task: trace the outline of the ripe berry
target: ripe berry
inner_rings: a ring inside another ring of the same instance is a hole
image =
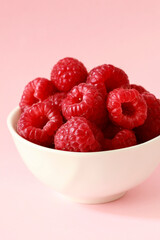
[[[100,83],[104,83],[107,91],[108,92],[112,91],[113,89],[125,86],[128,86],[129,82],[128,77],[124,71],[112,65],[107,64],[103,64],[105,65],[102,65],[92,69],[89,73],[87,80],[87,83],[91,83],[94,85]]]
[[[62,124],[62,117],[58,109],[49,102],[45,103],[46,102],[40,102],[36,104],[35,104],[29,108],[26,109],[21,115],[19,120],[17,124],[17,131],[19,135],[28,140],[39,145],[45,146],[49,147],[53,145],[54,139],[54,135],[56,131]]]
[[[54,139],[55,147],[56,149],[69,151],[80,152],[89,152],[98,151],[102,150],[103,135],[101,131],[92,123],[83,117],[74,117],[69,120],[59,128],[55,135]]]
[[[107,95],[107,93],[105,85],[103,82],[100,82],[95,84],[89,83],[87,84],[89,84],[95,87],[96,87],[96,88],[104,99],[106,99]]]
[[[147,104],[147,118],[143,125],[140,126],[135,129],[136,136],[139,142],[144,142],[149,140],[160,135],[160,101],[152,94],[148,92],[144,92],[142,95],[144,98]]]
[[[45,102],[50,101],[54,106],[58,107],[59,110],[62,111],[62,101],[66,98],[67,94],[64,92],[58,92],[53,95],[48,97],[45,101]]]
[[[68,120],[72,117],[84,117],[98,125],[101,126],[107,121],[107,112],[105,106],[105,101],[103,97],[95,87],[89,84],[83,83],[82,83],[77,86],[74,87],[67,95],[62,104],[62,112],[65,118]]]
[[[27,108],[40,101],[42,101],[48,97],[56,92],[56,90],[52,82],[47,79],[43,78],[37,78],[31,81],[26,85],[21,98],[19,105],[22,111],[22,112]]]
[[[67,58],[62,59],[55,65],[54,66],[51,73],[51,79],[52,81],[59,91],[62,91],[67,92],[73,87],[76,85],[77,85],[82,82],[85,82],[88,74],[86,69],[84,65],[79,61],[76,59],[67,57]]]
[[[122,129],[123,131],[123,128],[114,124],[110,121],[109,121],[106,126],[104,130],[103,131],[104,137],[107,139],[113,139],[117,133],[121,131]]]
[[[119,149],[132,146],[137,144],[136,138],[134,132],[132,130],[124,129],[120,131],[112,138],[114,139],[105,139],[105,147],[104,145],[105,150],[110,150]]]
[[[129,88],[134,89],[135,89],[141,94],[145,92],[147,92],[147,90],[143,87],[139,85],[134,84],[130,84],[129,87]]]
[[[110,119],[116,124],[124,128],[131,129],[132,129],[139,126],[143,124],[147,117],[147,107],[146,103],[144,99],[139,93],[137,90],[133,89],[126,89],[120,88],[114,90],[109,93],[106,105],[108,110]]]

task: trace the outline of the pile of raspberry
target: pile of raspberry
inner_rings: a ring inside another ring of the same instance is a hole
[[[17,124],[17,132],[25,139],[39,145],[56,149],[61,150],[79,152],[91,152],[118,149],[128,147],[145,142],[160,135],[160,100],[141,86],[130,84],[127,74],[121,69],[109,64],[105,64],[94,68],[88,73],[86,68],[81,62],[76,59],[67,57],[59,61],[53,67],[50,80],[43,78],[37,78],[29,82],[25,87],[19,105],[21,110],[21,114]]]

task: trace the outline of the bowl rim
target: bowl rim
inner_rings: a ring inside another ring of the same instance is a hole
[[[20,107],[16,106],[8,115],[7,120],[7,125],[10,132],[12,136],[16,137],[19,140],[25,143],[25,144],[29,144],[29,145],[34,147],[35,148],[39,149],[41,151],[53,152],[63,154],[73,154],[82,156],[83,155],[103,154],[109,153],[113,153],[119,151],[119,152],[124,151],[130,150],[132,149],[136,149],[149,144],[156,141],[160,140],[160,135],[150,140],[140,144],[124,148],[119,149],[102,151],[90,152],[77,152],[67,151],[55,149],[50,148],[36,144],[27,140],[19,135],[13,125],[13,120],[16,116],[16,115],[20,113]]]

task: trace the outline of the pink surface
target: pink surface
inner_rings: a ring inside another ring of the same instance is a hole
[[[100,205],[81,205],[70,202],[57,195],[54,191],[37,181],[25,167],[18,154],[6,127],[6,118],[11,109],[17,105],[25,84],[38,76],[49,77],[52,66],[58,59],[67,56],[77,57],[90,69],[94,66],[104,63],[111,63],[122,68],[128,73],[131,82],[141,84],[159,96],[160,80],[159,70],[160,54],[160,17],[159,13],[160,1],[131,1],[125,0],[121,1],[101,0],[75,1],[71,0],[65,1],[52,0],[40,1],[1,0],[0,15],[0,50],[1,54],[0,63],[1,68],[0,75],[0,93],[1,125],[0,144],[1,148],[0,171],[0,240],[25,240],[32,239],[45,240],[56,239],[60,240],[69,239],[96,239],[128,239],[160,239],[160,167],[146,182],[132,190],[122,199],[112,203]]]

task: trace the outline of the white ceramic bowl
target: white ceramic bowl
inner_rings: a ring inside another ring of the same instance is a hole
[[[150,175],[160,162],[160,136],[145,143],[135,146],[118,150],[87,153],[80,153],[63,151],[51,149],[37,145],[26,140],[17,134],[16,129],[16,125],[20,115],[20,110],[16,107],[10,114],[7,119],[8,127],[18,150],[23,160],[29,169],[38,179],[52,187],[56,191],[77,202],[93,204],[94,203],[102,203],[112,201],[119,198],[125,194],[125,192],[139,184],[145,180]]]

